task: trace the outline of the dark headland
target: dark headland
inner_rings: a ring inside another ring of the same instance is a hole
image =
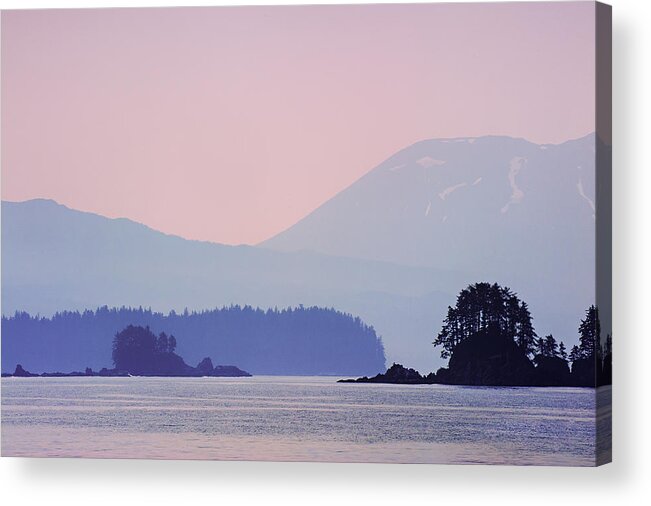
[[[347,383],[438,384],[482,386],[559,386],[594,387],[612,383],[612,350],[610,334],[602,344],[598,309],[593,305],[588,308],[578,327],[579,343],[568,354],[564,343],[556,340],[552,334],[540,338],[535,332],[527,305],[508,289],[495,284],[477,283],[461,291],[455,307],[450,307],[442,328],[433,344],[442,347],[441,358],[449,358],[448,366],[423,376],[416,370],[395,363],[385,372],[372,377],[338,380]]]

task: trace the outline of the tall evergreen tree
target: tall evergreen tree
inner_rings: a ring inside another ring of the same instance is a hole
[[[169,342],[168,337],[165,332],[163,332],[158,336],[157,341],[157,351],[160,353],[167,353],[169,345]]]
[[[455,307],[448,307],[448,311],[442,327],[433,344],[442,347],[441,358],[449,358],[458,344],[473,335],[491,329],[495,329],[503,335],[512,339],[528,354],[533,353],[537,336],[533,327],[527,304],[519,299],[509,288],[483,282],[470,285],[459,293]]]
[[[565,344],[561,341],[559,345],[559,357],[565,361],[569,360],[568,359],[568,355],[567,353]]]
[[[609,333],[606,337],[606,340],[604,350],[604,356],[612,355],[612,337]]]
[[[545,337],[546,345],[546,349],[549,357],[558,357],[559,350],[558,349],[558,345],[555,339],[552,334],[549,334],[549,335]]]
[[[515,320],[517,326],[516,337],[516,342],[525,352],[528,355],[533,352],[537,335],[533,327],[527,303],[521,300],[519,307],[518,314]],[[514,295],[513,298],[518,299]]]
[[[580,354],[580,358],[590,359],[594,357],[597,351],[597,343],[599,343],[601,331],[598,310],[594,305],[591,305],[586,312],[586,317],[582,319],[579,328],[579,336],[580,342],[579,346]]]
[[[149,326],[144,327],[129,325],[123,330],[115,335],[113,342],[112,358],[116,368],[136,374],[151,372],[154,368],[156,355],[160,353],[158,350],[158,340],[155,334],[151,332]]]
[[[544,356],[547,354],[545,353],[546,347],[546,343],[544,338],[537,338],[535,344],[535,355],[540,356]]]
[[[538,355],[545,357],[558,357],[559,353],[558,344],[551,333],[543,338],[537,339],[536,342],[536,350]]]

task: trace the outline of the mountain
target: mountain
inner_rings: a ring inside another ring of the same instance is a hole
[[[113,219],[73,210],[49,200],[2,203],[2,313],[8,316],[17,310],[48,315],[61,310],[82,310],[100,307],[141,306],[164,312],[208,309],[235,304],[266,308],[304,305],[326,307],[358,316],[382,337],[387,360],[428,372],[444,365],[431,345],[449,305],[454,305],[456,294],[470,282],[489,281],[508,286],[528,303],[539,335],[550,333],[570,346],[577,342],[577,328],[586,308],[595,302],[595,135],[556,145],[537,145],[518,138],[498,137],[427,140],[401,150],[286,231],[257,246],[231,246],[187,240],[161,233],[126,219]]]
[[[476,280],[496,281],[515,290],[530,304],[540,330],[558,332],[557,337],[572,340],[576,334],[578,319],[595,298],[595,134],[556,145],[538,145],[522,139],[495,136],[421,141],[398,152],[290,228],[259,245],[277,251],[309,251],[332,255],[378,260],[466,273],[477,273]]]
[[[434,367],[436,354],[431,345],[433,331],[440,325],[444,308],[450,303],[457,288],[468,281],[459,274],[432,269],[403,266],[386,262],[336,257],[309,252],[284,253],[248,246],[231,246],[187,240],[161,233],[127,219],[110,219],[94,214],[73,210],[50,200],[2,203],[2,311],[5,316],[21,311],[48,316],[57,311],[93,309],[99,307],[141,306],[161,312],[208,309],[235,304],[271,308],[303,305],[329,307],[358,316],[381,336],[388,356],[428,368]],[[57,366],[59,358],[52,354],[51,362],[33,370],[82,369],[89,364],[84,361]],[[2,369],[13,369],[16,358],[3,351],[11,348],[3,346]],[[211,356],[211,350],[200,348],[183,350],[188,357]],[[20,338],[3,333],[3,341]],[[29,371],[30,363],[22,363]]]
[[[434,266],[449,269],[472,270],[488,274],[503,271],[506,263],[512,268],[512,261],[529,264],[532,259],[540,258],[554,267],[563,266],[556,255],[544,255],[561,244],[576,246],[563,254],[580,255],[593,249],[595,176],[594,172],[595,136],[591,134],[583,138],[557,145],[537,145],[522,139],[491,137],[433,140],[422,141],[400,151],[288,229],[259,245],[279,251],[313,251],[332,255],[381,260],[408,265]]]

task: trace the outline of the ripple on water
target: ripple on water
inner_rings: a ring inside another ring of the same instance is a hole
[[[481,388],[434,385],[419,386],[338,384],[334,378],[306,377],[197,378],[3,378],[2,383],[2,455],[293,461],[466,463],[564,465],[594,465],[596,448],[595,390],[571,388]],[[600,426],[609,427],[610,411],[600,405]]]

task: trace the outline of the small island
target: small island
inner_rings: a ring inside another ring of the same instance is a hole
[[[593,387],[612,383],[612,349],[610,336],[601,345],[601,331],[598,309],[592,304],[579,324],[579,344],[567,353],[565,344],[550,334],[541,338],[535,332],[528,306],[509,289],[496,284],[476,283],[461,291],[454,307],[449,307],[443,326],[433,344],[442,347],[441,358],[449,358],[448,367],[423,375],[413,369],[394,363],[386,372],[375,376],[338,380],[343,383],[441,384],[479,386],[556,386]]]
[[[384,373],[380,373],[375,376],[370,378],[366,376],[355,379],[342,379],[337,381],[340,383],[379,383],[402,384],[432,384],[437,383],[435,374],[431,373],[425,376],[421,375],[419,372],[412,368],[407,368],[400,364],[395,363]]]
[[[112,357],[114,366],[112,369],[102,368],[98,373],[87,367],[84,372],[76,371],[68,373],[54,372],[38,374],[31,373],[18,364],[13,374],[2,373],[2,377],[67,377],[90,376],[117,377],[133,376],[168,377],[250,377],[251,374],[232,365],[220,365],[214,366],[211,359],[206,357],[195,367],[190,366],[175,352],[177,344],[176,338],[172,335],[168,336],[163,332],[157,336],[147,327],[129,325],[114,336]]]

